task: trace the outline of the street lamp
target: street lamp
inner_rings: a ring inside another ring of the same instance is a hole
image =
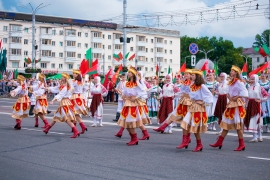
[[[205,54],[205,59],[207,59],[207,54],[212,51],[214,51],[214,49],[212,49],[206,52],[203,48],[203,50],[199,50],[197,51],[201,52]]]
[[[241,54],[238,54],[241,56],[245,58],[246,62],[247,65],[247,61],[249,57]]]

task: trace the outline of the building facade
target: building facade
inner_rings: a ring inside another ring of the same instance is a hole
[[[41,68],[44,73],[55,72],[66,72],[71,73],[73,69],[78,69],[82,60],[85,56],[86,50],[91,47],[93,60],[98,59],[100,67],[101,74],[106,73],[109,69],[121,64],[123,61],[119,62],[113,59],[113,54],[123,53],[123,43],[120,42],[120,37],[123,37],[122,33],[123,29],[122,25],[116,24],[73,19],[47,16],[36,16],[35,33],[35,41],[37,48],[35,52],[32,52],[32,23],[30,14],[16,13],[0,12],[0,29],[3,48],[7,48],[7,69],[14,69],[18,68],[19,72],[24,72],[25,67],[32,67],[24,63],[24,58],[32,57],[32,53],[36,53],[36,59],[42,59],[35,67]],[[131,55],[135,53],[137,57],[133,60],[127,62],[127,65],[137,66],[146,76],[151,76],[155,75],[156,65],[160,65],[160,70],[166,75],[169,65],[173,73],[179,71],[180,65],[180,32],[178,31],[149,28],[139,27],[134,28],[127,28],[127,37],[130,38],[130,43],[127,44],[127,51]]]
[[[243,52],[242,54],[252,59],[252,70],[256,69],[259,65],[261,65],[270,60],[270,58],[268,57],[263,57],[258,53],[253,49],[255,48],[245,48],[244,47]]]

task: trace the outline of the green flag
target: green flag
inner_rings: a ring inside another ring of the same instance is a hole
[[[129,57],[129,53],[131,52],[129,52],[125,55],[125,59],[127,59]]]
[[[0,72],[0,80],[2,80],[3,79],[1,70]]]
[[[90,68],[91,66],[92,68],[92,50],[90,47],[86,52],[86,58],[88,62]]]
[[[219,73],[218,74],[218,69],[217,62],[214,62],[214,66],[215,74],[217,77]]]
[[[168,73],[169,75],[171,73],[171,69],[169,64]]]

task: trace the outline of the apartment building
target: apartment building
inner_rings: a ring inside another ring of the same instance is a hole
[[[119,41],[122,36],[123,26],[118,24],[68,18],[57,17],[36,15],[35,36],[35,43],[37,46],[36,52],[32,52],[32,23],[30,14],[20,13],[0,12],[0,35],[3,47],[7,49],[7,69],[13,69],[18,68],[20,72],[24,72],[25,67],[32,67],[24,63],[24,58],[32,57],[32,53],[36,53],[36,59],[41,59],[41,62],[37,63],[37,68],[41,68],[44,73],[55,72],[60,73],[64,71],[70,73],[75,69],[79,68],[80,64],[85,55],[86,50],[91,47],[93,59],[98,59],[100,67],[101,74],[106,73],[109,69],[121,64],[122,61],[119,62],[113,59],[113,54],[123,53],[123,43]],[[161,67],[161,72],[167,73],[169,65],[173,72],[179,71],[180,65],[180,31],[140,27],[134,28],[127,28],[127,37],[130,38],[130,43],[127,44],[127,51],[131,54],[136,54],[136,58],[126,64],[138,67],[147,77],[155,75],[155,68],[157,64]]]

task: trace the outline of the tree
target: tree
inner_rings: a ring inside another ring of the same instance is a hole
[[[265,44],[267,44],[268,48],[269,46],[269,37],[270,31],[269,29],[264,31],[263,32],[260,36],[258,33],[255,37],[255,43],[254,41],[253,46],[257,46],[259,47]]]

